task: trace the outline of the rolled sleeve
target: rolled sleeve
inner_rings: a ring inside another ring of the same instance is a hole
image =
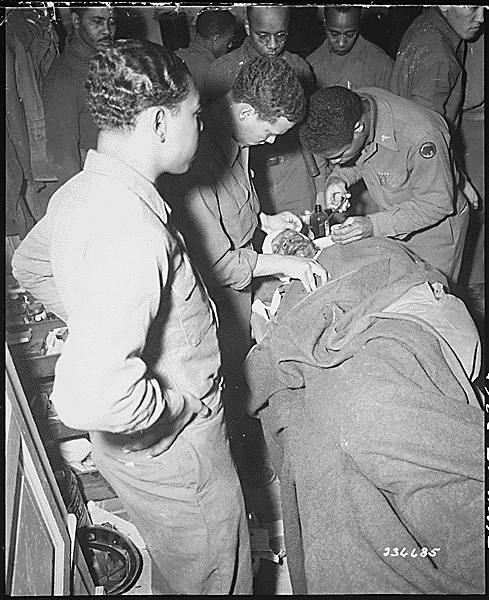
[[[57,365],[52,399],[61,420],[70,426],[80,429],[127,433],[148,428],[159,418],[165,408],[164,396],[157,380],[151,376],[142,357],[149,327],[158,310],[160,298],[160,271],[165,286],[165,272],[151,251],[151,242],[136,235],[130,229],[114,226],[109,231],[105,230],[88,242],[85,249],[83,273],[79,273],[79,284],[76,291],[77,300],[68,318],[69,336]],[[169,412],[180,412],[184,399],[179,397],[175,404],[167,407]],[[52,269],[56,272],[55,262]]]
[[[216,278],[220,285],[224,286],[226,285],[234,289],[239,290],[245,289],[251,282],[258,257],[257,252],[250,247],[228,252],[215,266],[214,270]]]
[[[49,214],[35,225],[17,249],[12,260],[12,272],[18,283],[28,291],[33,297],[44,305],[46,309],[53,313],[66,322],[67,315],[54,280],[49,251]]]
[[[407,170],[409,174],[409,193],[412,198],[395,205],[391,209],[368,215],[374,226],[374,236],[404,237],[409,234],[437,224],[444,218],[454,213],[454,191],[452,170],[450,160],[450,153],[446,138],[438,131],[431,131],[418,145],[413,145],[407,160]],[[421,154],[421,149],[426,143],[434,144],[436,148],[436,154],[431,158],[424,158]]]

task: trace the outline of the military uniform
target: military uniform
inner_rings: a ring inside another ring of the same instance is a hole
[[[184,61],[193,77],[199,93],[203,94],[205,78],[215,57],[211,50],[197,38],[186,48],[177,50],[175,53]]]
[[[330,51],[328,39],[306,59],[311,66],[315,75],[318,88],[321,89],[332,86],[342,86],[353,90],[363,87],[377,87],[388,89],[390,78],[394,64],[393,60],[379,47],[365,39],[360,35],[352,49],[344,56],[338,56]]]
[[[379,88],[363,88],[356,92],[369,100],[372,110],[371,136],[353,167],[335,167],[330,177],[340,177],[348,187],[363,178],[369,192],[380,210],[369,216],[373,224],[374,235],[402,239],[410,249],[445,274],[452,283],[457,283],[468,223],[468,209],[466,197],[454,187],[454,165],[450,147],[451,141],[446,122],[436,113]]]
[[[316,192],[324,189],[324,178],[313,179],[308,172],[301,151],[297,128],[295,127],[287,133],[278,137],[274,143],[255,146],[250,149],[250,164],[255,173],[254,183],[259,197],[262,210],[266,213],[276,213],[288,210],[297,213],[305,209],[312,210],[315,202]],[[228,92],[231,88],[243,64],[260,55],[254,47],[249,36],[239,48],[214,61],[206,78],[204,92],[205,98],[214,99]],[[282,56],[296,71],[307,95],[313,92],[315,88],[314,77],[310,65],[298,55],[285,51]]]
[[[404,35],[400,45],[391,79],[390,91],[424,106],[435,110],[448,120],[449,124],[455,127],[459,116],[463,97],[464,77],[463,63],[466,44],[452,28],[438,7],[430,7],[415,19]]]

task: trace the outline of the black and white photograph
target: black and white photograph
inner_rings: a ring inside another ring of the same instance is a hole
[[[485,331],[485,6],[421,4],[127,3],[22,2],[0,9],[5,61],[5,593],[7,597],[113,595],[155,596],[186,595],[485,595],[488,545],[485,431],[489,385]]]

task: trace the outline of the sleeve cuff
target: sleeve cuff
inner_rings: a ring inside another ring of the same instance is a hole
[[[373,227],[374,237],[395,237],[398,235],[392,221],[392,215],[389,210],[385,212],[379,212],[368,215],[368,217],[372,223]]]

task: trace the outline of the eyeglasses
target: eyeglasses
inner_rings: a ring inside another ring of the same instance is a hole
[[[280,43],[285,42],[287,38],[288,34],[288,32],[279,32],[281,33],[273,34],[266,34],[264,33],[260,34],[256,34],[259,41],[261,43],[265,45],[266,44],[270,41],[273,36],[277,42]]]

